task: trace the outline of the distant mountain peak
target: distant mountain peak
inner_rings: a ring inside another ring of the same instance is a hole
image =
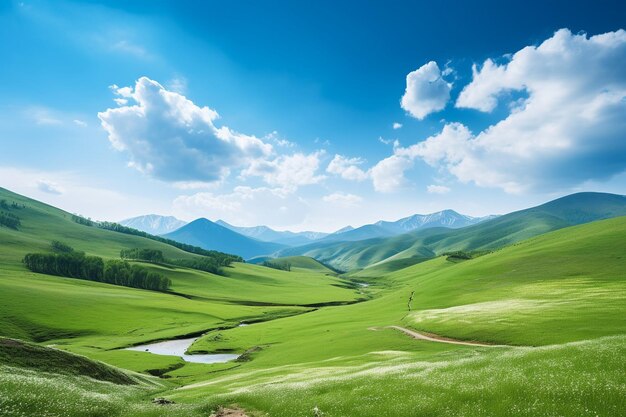
[[[215,223],[245,236],[266,242],[271,242],[291,246],[297,246],[309,243],[318,239],[320,239],[328,235],[327,233],[308,231],[300,232],[282,231],[278,231],[264,225],[256,226],[236,226],[222,220],[219,220]]]
[[[156,235],[162,235],[173,231],[187,224],[187,222],[180,220],[173,216],[165,216],[154,214],[147,214],[149,215],[138,216],[120,221],[119,224]]]

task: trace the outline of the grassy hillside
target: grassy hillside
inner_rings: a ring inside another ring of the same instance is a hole
[[[286,257],[270,259],[268,261],[275,264],[286,265],[291,265],[292,271],[297,270],[304,270],[313,271],[325,274],[335,274],[335,272],[319,261],[313,258],[305,256],[293,256],[289,257]]]
[[[199,333],[210,329],[236,326],[243,321],[261,321],[292,314],[299,314],[311,309],[301,306],[351,302],[363,297],[358,292],[345,286],[341,279],[303,270],[290,273],[252,265],[238,264],[225,269],[225,276],[179,267],[141,263],[147,268],[158,271],[172,280],[171,293],[161,293],[75,279],[32,273],[20,261],[28,252],[49,252],[51,240],[60,240],[88,254],[118,259],[120,250],[126,248],[148,248],[161,250],[168,258],[194,258],[198,256],[180,250],[172,246],[141,237],[114,232],[74,223],[69,213],[0,189],[0,199],[26,207],[10,209],[20,217],[21,226],[16,230],[0,226],[0,306],[0,336],[56,345],[63,348],[135,370],[161,369],[181,365],[179,358],[168,358],[114,349],[149,341]]]
[[[417,412],[433,415],[510,415],[510,409],[518,410],[517,415],[537,415],[537,409],[550,415],[618,415],[626,410],[626,402],[612,393],[624,386],[622,357],[626,331],[626,283],[623,272],[626,267],[626,216],[556,231],[472,260],[455,263],[442,257],[395,272],[382,279],[390,288],[367,303],[321,310],[305,315],[209,334],[197,344],[198,348],[260,346],[252,361],[227,376],[198,382],[172,395],[176,400],[195,401],[212,393],[227,393],[227,400],[270,412],[272,416],[307,416],[316,405],[329,416],[413,415]],[[448,337],[507,345],[493,348],[459,346],[415,340],[388,327],[398,325]],[[406,311],[410,292],[415,291],[411,312]]]
[[[60,240],[79,250],[85,251],[89,255],[98,255],[107,258],[119,258],[120,249],[131,248],[144,248],[161,250],[166,258],[193,258],[197,256],[166,244],[137,236],[128,235],[95,227],[85,226],[72,221],[72,215],[59,209],[0,188],[0,200],[5,200],[10,204],[14,202],[25,207],[5,210],[19,217],[22,225],[16,230],[0,226],[0,245],[3,249],[0,253],[0,262],[3,266],[20,264],[24,254],[31,252],[49,251],[51,240]]]
[[[18,341],[19,349],[0,349],[0,415],[16,416],[47,415],[58,416],[207,416],[220,405],[240,407],[275,417],[417,415],[446,416],[574,415],[607,417],[626,414],[626,402],[621,394],[626,388],[624,363],[626,340],[626,216],[556,230],[468,260],[439,257],[392,272],[384,271],[385,263],[379,264],[376,278],[359,277],[372,285],[355,290],[349,283],[320,269],[320,264],[307,258],[289,258],[294,270],[287,272],[261,266],[236,263],[221,276],[188,269],[142,263],[172,278],[172,294],[31,273],[18,261],[31,242],[44,250],[52,235],[82,250],[89,245],[96,256],[116,256],[107,245],[128,245],[128,241],[107,240],[113,232],[88,228],[92,239],[104,239],[106,243],[83,242],[78,233],[72,241],[61,226],[54,233],[29,231],[37,217],[56,222],[63,212],[48,212],[33,201],[27,199],[20,230],[0,228],[3,252],[0,264],[0,335],[36,342],[38,346]],[[119,348],[155,340],[174,338],[192,334],[201,336],[189,349],[193,352],[234,352],[242,356],[235,362],[209,365],[183,362],[181,358]],[[159,379],[126,373],[137,383],[123,385],[121,380],[104,382],[91,373],[114,369],[93,360],[133,371],[163,376]],[[414,339],[391,325],[448,339],[483,342],[494,346],[461,345]],[[83,356],[75,369],[64,364],[69,356],[43,347],[48,345]],[[136,246],[160,243],[141,238],[117,234]],[[149,400],[159,395],[175,401],[176,405],[155,406]],[[430,231],[429,244],[441,242],[436,231]],[[25,352],[32,352],[36,359],[27,362]]]
[[[172,416],[206,416],[209,409],[196,406],[170,406],[166,409],[160,405],[152,403],[151,399],[159,395],[168,386],[153,378],[128,373],[100,362],[52,348],[44,347],[12,339],[0,338],[0,415],[8,417],[53,416],[93,417],[98,416],[139,416],[143,417]]]
[[[535,236],[565,227],[597,220],[626,215],[626,196],[600,193],[579,193],[564,197],[536,207],[512,213],[471,226],[459,229],[451,229],[439,228],[423,230],[389,238],[370,239],[356,242],[344,242],[329,244],[318,243],[282,251],[286,256],[300,254],[313,257],[344,271],[351,271],[390,261],[403,261],[393,265],[405,266],[408,260],[420,261],[448,251],[496,249]],[[372,276],[372,272],[364,272],[363,276]],[[384,268],[390,271],[391,265]]]

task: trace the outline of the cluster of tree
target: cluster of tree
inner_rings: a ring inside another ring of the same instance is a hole
[[[195,246],[182,243],[169,239],[154,235],[132,228],[111,222],[99,222],[98,226],[104,229],[126,234],[138,236],[164,243],[178,248],[187,252],[215,259],[215,262],[220,266],[228,266],[233,262],[243,262],[243,259],[239,256],[212,250],[208,250]]]
[[[138,265],[130,265],[127,261],[114,260],[110,260],[105,263],[104,270],[104,281],[113,284],[159,291],[167,291],[171,285],[171,280],[163,275],[158,273],[149,271],[148,269]]]
[[[171,280],[164,276],[137,265],[130,265],[127,261],[111,260],[104,262],[102,258],[94,256],[87,256],[82,252],[73,251],[68,253],[47,254],[35,253],[28,254],[24,257],[23,261],[27,268],[34,272],[101,282],[118,285],[160,291],[167,291],[171,285]]]
[[[446,260],[451,261],[460,261],[473,259],[482,256],[491,252],[492,251],[488,251],[482,250],[484,251],[454,251],[442,253],[442,256],[446,256]]]
[[[75,252],[73,248],[67,244],[57,240],[53,240],[51,243],[51,247],[54,252],[64,253],[68,253]]]
[[[145,249],[135,248],[133,249],[122,249],[120,252],[120,257],[123,259],[139,260],[157,263],[162,263],[166,261],[161,250],[149,249]]]
[[[169,259],[167,262],[174,265],[184,267],[195,269],[219,275],[223,275],[223,271],[220,266],[214,258],[208,257],[201,257],[203,258],[191,259]]]
[[[17,229],[21,224],[19,217],[11,213],[0,211],[0,225],[17,230]]]
[[[280,270],[289,271],[291,270],[291,263],[287,262],[274,262],[265,260],[261,265],[267,267]]]
[[[216,258],[204,256],[199,258],[191,259],[166,259],[161,250],[133,248],[135,249],[124,249],[120,251],[120,257],[123,259],[147,261],[148,262],[168,264],[185,267],[222,275],[223,273],[220,263]]]
[[[0,208],[4,209],[5,210],[14,209],[18,209],[25,208],[25,205],[23,204],[19,204],[13,201],[9,206],[9,204],[6,199],[1,199],[0,202]]]
[[[80,224],[87,226],[93,226],[95,222],[89,218],[86,218],[82,216],[74,214],[73,216],[72,214],[72,220],[77,223]]]

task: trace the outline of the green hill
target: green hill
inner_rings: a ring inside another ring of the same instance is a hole
[[[354,242],[343,242],[324,245],[320,243],[284,250],[280,253],[292,255],[301,254],[312,257],[339,269],[346,271],[361,269],[391,261],[398,262],[398,266],[406,266],[407,260],[418,262],[445,252],[462,250],[467,251],[496,249],[535,236],[565,227],[597,220],[626,215],[626,196],[602,193],[578,193],[561,198],[539,206],[509,214],[471,226],[459,229],[432,228],[389,238],[370,239]],[[364,276],[372,274],[364,272]]]
[[[53,238],[97,256],[116,258],[121,248],[146,247],[160,248],[172,258],[199,257],[160,242],[74,223],[68,213],[4,191],[3,199],[27,206],[7,209],[21,219],[18,229],[0,227],[0,336],[35,342],[11,341],[0,352],[0,415],[40,415],[101,416],[204,416],[214,414],[219,405],[241,407],[253,413],[284,417],[317,415],[338,416],[424,415],[443,416],[481,416],[536,415],[539,409],[550,415],[623,415],[626,405],[617,393],[623,384],[625,321],[626,216],[569,227],[563,223],[589,220],[588,211],[570,210],[570,204],[547,208],[554,221],[550,223],[545,211],[527,213],[516,221],[530,220],[531,234],[556,225],[561,228],[471,259],[438,257],[402,269],[414,260],[400,259],[376,265],[376,279],[356,290],[312,259],[299,256],[274,260],[292,263],[291,272],[237,262],[224,269],[224,276],[166,264],[141,263],[173,280],[171,292],[158,292],[29,272],[20,261],[26,251],[49,251]],[[240,353],[238,361],[221,364],[188,363],[177,357],[120,349],[131,345],[195,335],[200,338],[189,347],[191,353]],[[447,229],[423,231],[420,238],[434,249],[422,253],[425,258],[455,244],[482,244],[476,232],[454,239]],[[503,345],[496,347],[467,346],[413,339],[390,325],[445,338]],[[517,239],[526,231],[513,220],[500,224]],[[178,404],[163,406],[150,403],[155,396],[164,396]],[[507,240],[494,228],[485,243]],[[397,236],[396,245],[412,244],[410,235]],[[113,367],[162,377],[141,377]],[[374,247],[366,254],[374,259],[382,249]],[[134,383],[123,381],[127,374]]]
[[[45,372],[68,375],[86,376],[98,380],[126,385],[139,383],[138,381],[120,370],[100,362],[91,360],[83,356],[72,354],[61,350],[37,345],[19,340],[0,337],[0,365],[25,368]]]
[[[313,258],[305,256],[293,256],[289,257],[286,257],[270,259],[265,260],[274,264],[284,265],[288,265],[293,269],[291,270],[298,269],[312,271],[320,273],[329,274],[335,274],[336,272],[331,269],[317,260]]]
[[[21,224],[17,229],[0,226],[0,314],[0,335],[35,342],[55,343],[64,348],[119,365],[126,364],[137,371],[165,366],[164,362],[172,363],[172,359],[152,358],[133,366],[130,352],[104,352],[112,349],[157,339],[164,339],[197,333],[217,327],[231,327],[243,321],[266,320],[307,311],[309,305],[352,302],[361,297],[356,291],[346,288],[341,279],[304,270],[289,273],[253,265],[238,263],[224,269],[224,275],[215,275],[207,272],[164,264],[141,263],[145,268],[161,273],[172,280],[171,292],[162,293],[31,272],[21,263],[24,255],[31,252],[52,252],[51,241],[58,240],[88,254],[111,259],[119,259],[121,249],[136,248],[156,249],[162,251],[166,258],[185,259],[198,259],[202,257],[154,240],[76,223],[71,214],[0,188],[0,197],[9,207],[8,211],[19,217]]]
[[[387,287],[376,298],[365,303],[318,311],[304,315],[221,332],[219,341],[211,333],[197,343],[198,348],[209,346],[234,349],[252,345],[264,347],[245,368],[218,379],[197,383],[175,393],[172,398],[189,401],[220,393],[233,402],[264,410],[273,416],[305,415],[315,406],[333,416],[359,415],[508,416],[513,409],[520,415],[535,415],[538,409],[553,415],[585,415],[587,409],[600,416],[622,415],[626,405],[613,391],[623,384],[623,360],[626,329],[626,283],[623,272],[626,268],[626,216],[563,229],[532,238],[468,261],[453,262],[441,257],[382,276],[377,281]],[[470,347],[416,340],[388,327],[394,325],[454,339],[498,344],[502,347]],[[413,291],[412,310],[408,311],[407,301]]]

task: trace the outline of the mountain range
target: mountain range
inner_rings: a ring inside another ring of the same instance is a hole
[[[340,230],[321,239],[320,242],[355,241],[380,237],[389,237],[414,231],[437,227],[456,228],[460,228],[479,223],[497,217],[493,215],[482,217],[474,217],[461,214],[453,210],[449,209],[429,214],[417,214],[394,221],[378,221],[375,223],[353,228],[349,226]]]
[[[356,270],[370,267],[389,268],[395,265],[407,265],[425,260],[447,251],[466,250],[490,250],[559,228],[611,217],[626,215],[626,197],[612,194],[596,193],[579,193],[564,197],[542,205],[500,216],[471,217],[452,210],[446,210],[429,214],[417,214],[394,221],[381,221],[356,228],[347,226],[333,233],[277,231],[266,226],[246,227],[236,226],[221,220],[215,222],[202,218],[187,224],[175,218],[154,215],[142,216],[126,220],[122,224],[188,244],[239,255],[245,259],[304,255],[309,256],[340,270]]]
[[[310,243],[328,235],[328,233],[309,231],[300,232],[282,231],[277,231],[266,226],[243,227],[232,225],[222,220],[215,221],[215,223],[245,236],[263,241],[277,243],[289,246],[298,246]]]
[[[340,241],[329,241],[325,239],[311,244],[295,248],[287,248],[277,252],[277,256],[307,255],[343,271],[371,268],[374,275],[378,269],[388,270],[410,265],[450,251],[470,251],[495,249],[560,228],[608,218],[626,215],[626,196],[602,193],[579,193],[563,197],[533,208],[522,210],[464,227],[456,229],[436,227],[417,229],[409,233],[351,241],[347,239]]]

